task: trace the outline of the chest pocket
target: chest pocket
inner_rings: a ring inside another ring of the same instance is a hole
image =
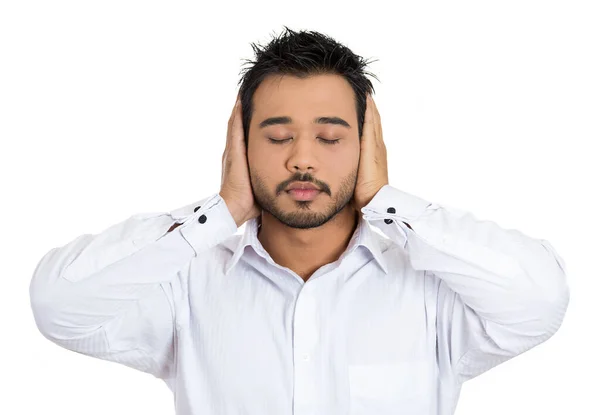
[[[433,391],[428,389],[429,382],[428,365],[424,360],[409,360],[382,364],[353,364],[348,366],[348,376],[350,392],[351,415],[378,413],[382,415],[396,413],[400,410],[413,410],[425,408]]]

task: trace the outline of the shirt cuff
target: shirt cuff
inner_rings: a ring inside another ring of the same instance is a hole
[[[172,232],[179,232],[195,251],[196,256],[202,252],[217,245],[228,238],[236,232],[238,228],[236,223],[229,210],[224,200],[218,192],[210,197],[201,200],[197,202],[172,211],[171,216],[181,224]]]
[[[408,232],[407,228],[413,230],[410,222],[419,218],[427,211],[429,207],[435,207],[436,205],[424,199],[398,189],[388,184],[383,186],[376,194],[368,204],[361,209],[364,219],[368,221],[373,221],[373,225],[379,229],[388,237],[401,247],[405,248],[408,241]]]
[[[409,222],[422,216],[426,211],[428,207],[432,205],[432,202],[398,189],[388,184],[382,187],[375,195],[368,204],[361,209],[366,219],[370,219],[374,220],[381,219],[398,219],[405,220]]]

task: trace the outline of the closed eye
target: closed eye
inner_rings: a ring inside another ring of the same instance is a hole
[[[320,141],[326,143],[324,144],[333,145],[338,144],[341,139],[329,140],[324,139],[320,137],[317,137]],[[278,140],[268,137],[269,140],[273,143],[277,144],[281,144],[287,141],[292,139],[293,138],[281,139],[283,140]]]

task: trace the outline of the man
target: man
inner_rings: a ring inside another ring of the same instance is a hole
[[[207,414],[453,414],[463,383],[549,339],[560,327],[570,298],[562,259],[547,240],[533,238],[412,195],[389,184],[381,120],[371,94],[373,89],[363,70],[366,63],[333,39],[316,32],[295,32],[286,28],[285,34],[257,52],[257,60],[245,75],[228,126],[220,192],[169,212],[137,214],[95,235],[83,234],[66,245],[50,250],[36,266],[29,293],[37,326],[47,338],[67,349],[129,366],[163,379],[176,396],[175,407],[177,415]],[[235,235],[237,228],[247,222],[244,235]],[[371,224],[387,235],[386,239],[370,229]]]

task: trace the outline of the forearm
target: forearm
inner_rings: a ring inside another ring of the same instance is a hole
[[[30,287],[31,304],[38,327],[49,338],[68,338],[82,335],[93,331],[126,312],[140,300],[156,291],[162,283],[168,283],[196,256],[235,232],[237,228],[221,199],[213,196],[203,207],[181,218],[182,226],[174,226],[172,216],[167,213],[150,215],[136,215],[95,235],[88,234],[82,235],[64,246],[52,249],[41,259],[34,272]],[[201,215],[210,216],[211,220],[201,223],[197,220]]]

